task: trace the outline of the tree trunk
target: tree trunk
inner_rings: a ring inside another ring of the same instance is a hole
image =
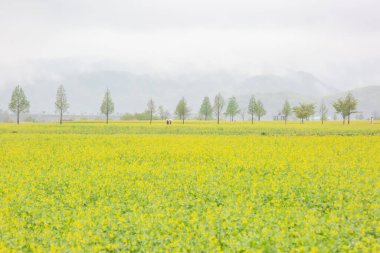
[[[350,123],[350,113],[348,116],[348,126]]]
[[[108,125],[109,118],[108,120],[109,116],[108,118],[108,112],[106,115],[106,122]]]
[[[258,121],[260,121],[260,116],[258,116]]]
[[[219,126],[219,110],[217,113],[217,123]]]
[[[285,118],[285,124],[287,124],[287,117],[285,116],[284,120]]]
[[[150,119],[150,124],[152,124],[152,112],[151,110]]]
[[[251,117],[252,125],[253,123],[253,115],[252,113]]]
[[[62,118],[63,116],[62,115],[63,113],[61,109],[60,114],[60,124],[62,124]]]
[[[19,117],[20,113],[18,109],[17,114],[17,124],[19,124]]]
[[[185,118],[183,114],[182,121],[183,119],[183,125],[184,123]]]

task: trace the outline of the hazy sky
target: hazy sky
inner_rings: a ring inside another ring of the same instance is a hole
[[[300,70],[312,73],[325,82],[336,87],[347,88],[376,84],[380,84],[380,1],[375,0],[217,0],[108,0],[0,0],[0,89],[9,86],[14,86],[20,79],[29,81],[49,76],[54,80],[55,73],[96,69],[126,70],[135,73],[176,74],[190,72],[203,72],[224,71],[243,75],[269,73],[280,73]],[[70,62],[70,66],[60,63]]]

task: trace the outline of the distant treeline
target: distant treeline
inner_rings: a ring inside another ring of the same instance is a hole
[[[232,122],[235,121],[237,115],[241,115],[242,120],[247,114],[252,124],[254,120],[260,121],[262,117],[266,115],[266,110],[264,104],[252,95],[246,109],[241,108],[235,96],[225,99],[220,93],[215,96],[213,100],[206,96],[201,103],[198,113],[198,119],[205,120],[210,120],[215,119],[218,125],[223,116]],[[308,120],[313,116],[318,115],[322,125],[328,118],[328,110],[326,105],[323,100],[319,105],[311,103],[302,103],[292,106],[286,99],[278,114],[273,116],[273,120],[283,120],[285,125],[292,114],[302,122]],[[156,107],[154,100],[149,98],[145,112],[139,113],[126,113],[120,119],[127,120],[148,120],[151,122],[160,119],[162,120],[170,118],[171,113],[162,106]],[[350,123],[353,114],[358,113],[357,108],[358,101],[350,92],[345,96],[340,98],[333,102],[334,113],[340,115],[344,123]],[[30,103],[21,86],[17,85],[13,92],[8,106],[9,110],[15,114],[17,125],[20,121],[20,115],[29,111]],[[55,108],[58,115],[60,124],[62,124],[64,115],[69,108],[69,104],[64,87],[62,85],[58,87],[56,95]],[[114,104],[109,88],[105,92],[103,100],[100,106],[100,111],[105,117],[107,124],[110,117],[114,112]],[[185,120],[189,118],[191,112],[186,100],[183,96],[179,101],[174,112],[175,117],[185,123]],[[371,123],[374,119],[375,118],[371,118]]]

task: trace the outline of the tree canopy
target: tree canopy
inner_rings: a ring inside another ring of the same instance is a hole
[[[69,103],[68,103],[65,90],[62,84],[58,88],[56,96],[56,100],[55,105],[56,111],[58,111],[60,115],[60,124],[62,124],[63,113],[67,111],[69,107]]]
[[[257,100],[255,104],[254,111],[254,113],[257,117],[260,122],[261,117],[265,115],[266,113],[266,109],[265,111],[263,103],[259,100]]]
[[[323,100],[322,102],[319,109],[321,121],[322,125],[327,119],[327,115],[328,111],[327,107],[324,102]]]
[[[285,100],[283,107],[281,112],[284,117],[285,123],[286,125],[289,116],[291,115],[292,111],[292,109],[289,102],[287,101],[289,100]]]
[[[306,118],[307,119],[313,115],[314,115],[315,111],[315,105],[313,104],[300,103],[299,105],[294,107],[293,110],[297,118],[299,118],[301,121],[302,124]]]
[[[234,120],[234,116],[238,113],[239,113],[239,106],[237,102],[236,97],[232,96],[234,97],[229,98],[229,99],[225,114],[230,117],[230,121],[232,121]]]
[[[348,120],[348,124],[350,124],[350,120],[351,114],[356,113],[357,113],[356,109],[357,105],[357,99],[355,99],[351,93],[349,93],[344,97],[340,98],[333,103],[333,107],[335,108],[336,112],[336,113],[341,114],[341,115],[343,119],[343,124],[345,123],[346,117]]]
[[[254,115],[255,115],[256,101],[253,95],[250,98],[248,106],[248,112],[251,116],[251,121],[253,125]]]
[[[19,124],[20,118],[20,113],[28,112],[29,108],[30,108],[30,104],[23,90],[19,84],[14,90],[11,97],[11,100],[8,107],[9,107],[9,110],[15,113],[17,118],[17,124]]]
[[[199,113],[201,117],[202,118],[206,120],[211,118],[212,112],[212,108],[209,97],[207,95],[203,100],[201,105]]]
[[[185,120],[185,119],[188,115],[190,111],[190,110],[187,105],[187,103],[184,97],[178,102],[175,112],[177,116],[181,121],[182,119],[183,125]]]
[[[106,117],[106,122],[108,125],[109,115],[112,114],[114,111],[114,104],[111,97],[111,93],[110,93],[109,89],[107,89],[104,96],[103,101],[100,108],[101,113],[105,115]]]

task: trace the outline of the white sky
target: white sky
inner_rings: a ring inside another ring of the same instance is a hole
[[[55,65],[51,62],[68,61],[74,63],[75,70],[96,68],[121,69],[136,73],[154,73],[175,74],[196,71],[201,72],[224,71],[231,73],[244,74],[280,73],[286,71],[306,71],[312,73],[325,82],[339,88],[350,88],[380,83],[379,69],[380,65],[380,1],[375,0],[193,0],[44,0],[0,0],[0,87],[14,86],[16,81],[36,79],[55,72],[70,71],[69,65],[62,70],[62,64]]]

